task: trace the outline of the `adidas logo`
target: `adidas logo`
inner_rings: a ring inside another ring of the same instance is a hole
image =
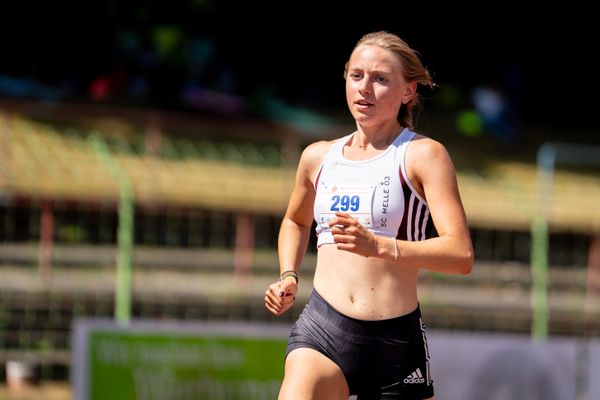
[[[419,368],[418,367],[415,371],[404,379],[403,382],[409,384],[415,384],[424,383],[425,381]]]

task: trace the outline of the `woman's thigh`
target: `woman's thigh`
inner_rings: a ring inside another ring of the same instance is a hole
[[[286,359],[285,366],[285,374],[278,400],[347,400],[349,396],[349,391],[344,374],[340,368],[330,359],[324,355],[313,349],[307,348],[297,348],[289,353]]]

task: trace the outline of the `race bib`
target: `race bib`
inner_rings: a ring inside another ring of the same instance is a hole
[[[330,220],[335,217],[335,212],[339,211],[344,212],[349,214],[364,226],[368,228],[373,227],[372,208],[372,203],[376,185],[368,184],[357,184],[327,185],[323,184],[320,189],[323,190],[319,197],[318,212],[319,224],[326,224]]]

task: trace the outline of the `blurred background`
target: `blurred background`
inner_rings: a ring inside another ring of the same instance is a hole
[[[485,9],[406,4],[388,1],[348,2],[334,6],[325,2],[137,1],[100,0],[87,2],[45,2],[3,6],[0,30],[0,362],[24,358],[36,366],[37,392],[43,398],[69,398],[70,341],[71,323],[78,317],[109,317],[124,323],[136,318],[176,321],[290,322],[296,319],[310,293],[316,248],[313,236],[301,272],[301,297],[294,309],[276,320],[263,309],[264,289],[279,274],[276,247],[279,225],[291,190],[299,153],[312,141],[343,136],[355,129],[345,102],[343,68],[356,41],[367,32],[382,29],[398,34],[418,51],[439,87],[423,93],[424,109],[417,121],[417,130],[444,143],[453,157],[475,247],[476,265],[468,277],[422,272],[419,293],[429,330],[521,334],[544,340],[549,337],[596,338],[600,332],[600,143],[598,132],[597,25],[588,11],[573,4],[567,8],[526,11],[504,3],[489,3]]]

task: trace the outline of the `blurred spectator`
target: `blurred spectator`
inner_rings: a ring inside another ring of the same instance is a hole
[[[0,95],[4,95],[18,97],[27,97],[45,100],[58,100],[65,94],[61,90],[37,81],[33,78],[29,77],[25,78],[21,78],[3,74],[0,74]]]
[[[108,99],[111,93],[111,83],[108,77],[104,75],[100,75],[95,78],[91,81],[89,88],[89,96],[91,100],[95,102],[99,102],[104,101]]]
[[[515,123],[515,115],[507,96],[503,92],[498,85],[481,85],[474,88],[472,92],[472,101],[476,112],[482,120],[484,131],[498,139],[505,144],[514,144],[518,137],[518,130]]]

